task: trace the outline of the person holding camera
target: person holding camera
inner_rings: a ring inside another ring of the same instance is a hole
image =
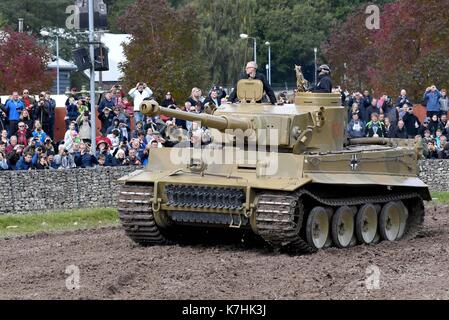
[[[441,94],[438,90],[435,85],[431,85],[433,86],[427,88],[425,94],[424,92],[423,99],[428,102],[426,104],[427,112],[427,116],[431,118],[436,114],[438,118],[440,115],[440,108],[439,99],[441,98]]]
[[[131,89],[128,94],[133,98],[134,104],[134,122],[143,121],[144,117],[142,113],[140,113],[140,106],[144,99],[149,98],[153,95],[153,94],[152,90],[148,87],[146,83],[141,82],[137,83],[136,87]]]
[[[53,167],[57,169],[68,169],[75,168],[76,166],[73,157],[65,147],[64,144],[60,144],[58,148],[58,154],[54,156]]]
[[[54,123],[54,106],[50,106],[50,101],[46,100],[45,94],[43,91],[39,96],[38,106],[37,107],[36,112],[37,116],[37,120],[39,120],[42,126],[42,130],[47,134],[49,135],[49,132],[52,131],[50,127],[51,127],[51,122],[53,121]]]
[[[407,97],[407,93],[405,89],[402,89],[399,96],[396,101],[396,106],[400,107],[398,108],[403,108],[403,104],[412,105],[411,100]]]
[[[98,164],[96,157],[89,152],[89,148],[87,147],[85,143],[81,143],[79,147],[80,147],[80,151],[75,154],[75,156],[74,160],[77,167],[86,168],[91,168]]]

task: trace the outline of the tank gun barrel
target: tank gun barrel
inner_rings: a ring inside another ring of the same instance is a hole
[[[159,115],[163,115],[180,119],[188,121],[196,121],[201,122],[202,125],[213,128],[223,131],[227,129],[240,129],[244,131],[248,129],[254,129],[251,121],[235,118],[224,116],[215,116],[207,114],[197,114],[159,106],[157,102],[153,100],[148,101],[143,101],[140,107],[140,111],[147,116],[152,117]]]

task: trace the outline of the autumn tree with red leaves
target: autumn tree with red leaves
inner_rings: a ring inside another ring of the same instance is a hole
[[[0,32],[0,93],[9,94],[14,91],[19,91],[26,88],[33,92],[38,92],[50,89],[55,77],[55,73],[47,70],[47,65],[51,58],[51,55],[47,47],[39,45],[36,38],[25,33],[19,33],[9,29]]]
[[[124,83],[129,87],[134,87],[137,82],[142,81],[147,83],[159,99],[169,90],[178,100],[189,96],[192,87],[203,87],[207,82],[207,70],[200,56],[200,50],[195,12],[189,8],[177,10],[169,6],[167,0],[137,0],[133,5],[129,6],[125,15],[119,18],[119,23],[123,28],[125,32],[131,34],[132,38],[129,44],[124,45],[124,53],[128,61],[121,65],[124,75]]]
[[[362,7],[353,14],[343,23],[335,26],[334,31],[329,41],[324,47],[326,57],[335,71],[336,80],[344,80],[343,73],[347,76],[347,84],[349,88],[359,90],[363,88],[373,89],[377,95],[386,92],[391,95],[397,95],[402,88],[407,89],[409,96],[413,97],[414,101],[419,102],[426,87],[434,84],[440,87],[447,87],[449,83],[449,12],[447,8],[449,4],[449,0],[430,0],[424,1],[400,0],[393,3],[387,4],[382,8],[379,30],[368,30],[364,24],[368,16],[365,12],[366,5]],[[343,66],[346,61],[347,69]]]

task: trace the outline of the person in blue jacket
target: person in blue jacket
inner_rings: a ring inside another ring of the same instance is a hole
[[[96,157],[90,153],[86,145],[87,144],[81,143],[79,147],[80,147],[80,151],[75,153],[75,158],[74,160],[77,167],[84,168],[91,168],[99,164]]]
[[[437,89],[435,85],[430,86],[432,87],[427,88],[425,93],[424,94],[423,99],[428,103],[426,104],[427,110],[427,117],[428,117],[432,118],[435,113],[439,118],[440,114],[440,107],[439,100],[441,96],[441,94]]]
[[[19,95],[18,92],[13,92],[12,95],[12,99],[9,99],[6,103],[4,108],[6,112],[9,122],[9,129],[8,138],[16,132],[18,128],[18,123],[20,120],[21,111],[25,109],[25,106],[23,102],[19,99]]]
[[[33,157],[31,153],[28,153],[26,154],[20,158],[16,165],[16,170],[32,170],[34,167],[32,163],[32,157]]]

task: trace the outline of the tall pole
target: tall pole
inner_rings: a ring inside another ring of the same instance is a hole
[[[57,95],[61,94],[60,93],[60,69],[59,52],[59,37],[57,33],[56,35],[56,46],[57,64]]]
[[[253,40],[254,38],[254,62],[257,63],[257,48],[256,39],[254,36]]]
[[[103,80],[102,71],[99,71],[99,87],[103,88]],[[101,38],[102,34],[100,31],[98,34],[98,42],[101,43]],[[103,56],[103,53],[102,54]]]
[[[314,48],[314,52],[315,56],[314,60],[315,76],[315,87],[317,84],[317,48]]]
[[[89,0],[89,43],[91,64],[90,81],[90,89],[91,117],[90,121],[91,123],[91,146],[92,154],[95,154],[96,148],[96,112],[95,87],[95,71],[94,42],[94,0]]]
[[[18,31],[19,33],[23,33],[24,25],[24,20],[23,18],[19,18],[18,21]]]
[[[268,44],[268,57],[269,73],[269,83],[271,86],[272,81],[271,76],[271,44]]]

